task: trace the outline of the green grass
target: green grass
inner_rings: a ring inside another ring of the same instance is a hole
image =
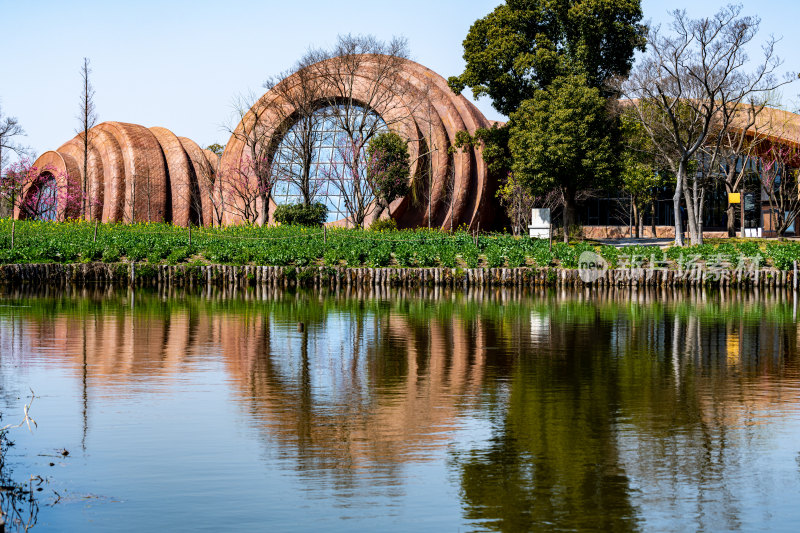
[[[791,269],[794,261],[800,261],[800,244],[791,242],[723,240],[705,245],[663,250],[657,246],[636,246],[619,249],[590,243],[553,243],[552,250],[547,240],[519,238],[506,234],[482,234],[476,239],[468,232],[451,233],[426,229],[375,232],[353,229],[331,228],[324,234],[322,229],[287,226],[271,227],[238,226],[221,228],[193,228],[190,242],[188,229],[167,224],[100,224],[94,241],[95,224],[84,222],[64,222],[16,221],[15,246],[11,249],[11,220],[0,218],[0,264],[54,262],[58,263],[135,261],[156,264],[174,264],[188,262],[243,265],[302,266],[314,265],[384,267],[388,266],[470,268],[483,267],[558,266],[577,269],[580,254],[587,250],[599,253],[614,267],[626,265],[632,262],[646,266],[652,261],[674,263],[692,258],[708,262],[725,261],[735,266],[740,256],[759,256],[763,264],[771,264],[780,269]]]

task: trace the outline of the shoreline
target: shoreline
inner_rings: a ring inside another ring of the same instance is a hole
[[[0,285],[85,286],[96,285],[132,287],[186,287],[221,286],[243,288],[259,286],[270,287],[326,287],[334,289],[350,287],[447,287],[452,288],[495,287],[675,287],[798,288],[798,277],[795,272],[768,267],[748,270],[705,271],[701,270],[610,268],[604,271],[589,271],[556,267],[481,268],[343,267],[317,267],[244,266],[219,264],[203,265],[184,264],[174,265],[154,265],[144,262],[96,263],[37,263],[0,265]]]

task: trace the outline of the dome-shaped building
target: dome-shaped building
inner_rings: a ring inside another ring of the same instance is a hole
[[[500,212],[495,199],[496,181],[491,179],[478,147],[453,148],[459,131],[472,133],[491,124],[464,96],[453,94],[444,78],[411,60],[379,55],[355,55],[313,63],[280,81],[244,112],[221,157],[166,129],[108,121],[90,129],[87,186],[81,194],[90,200],[89,218],[106,222],[163,221],[183,225],[262,223],[270,220],[277,204],[316,201],[328,206],[328,223],[354,225],[354,210],[361,209],[359,219],[363,225],[378,217],[393,217],[401,227],[430,226],[446,228],[464,226],[490,228]],[[411,165],[410,193],[381,207],[365,183],[363,157],[371,138],[388,130],[408,141]],[[84,183],[82,138],[77,136],[56,150],[43,154],[33,165],[74,189]],[[58,206],[59,216],[79,216],[74,204]]]

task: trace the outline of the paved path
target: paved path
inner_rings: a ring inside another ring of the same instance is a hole
[[[597,242],[606,245],[612,245],[619,248],[638,245],[645,246],[651,246],[655,245],[663,247],[671,246],[674,242],[674,239],[670,238],[642,238],[638,239],[630,238],[624,238],[620,239],[597,239]]]

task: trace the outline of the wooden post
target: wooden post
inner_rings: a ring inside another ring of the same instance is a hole
[[[97,241],[98,222],[96,219],[95,224],[94,231],[93,242],[96,243]]]

